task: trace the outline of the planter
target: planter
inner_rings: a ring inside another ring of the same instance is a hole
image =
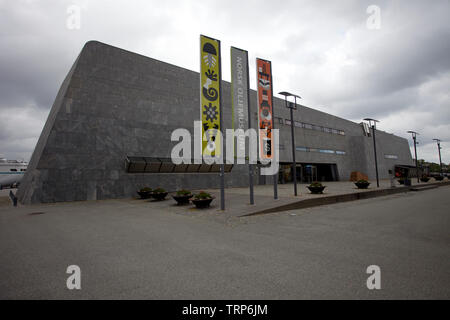
[[[151,191],[137,191],[137,192],[141,199],[149,199],[151,197],[152,193]]]
[[[404,184],[405,180],[404,182],[404,179],[398,179],[399,184]]]
[[[423,177],[425,178],[420,178],[420,181],[423,182],[427,182],[431,179],[427,178]]]
[[[308,186],[307,188],[310,190],[312,194],[322,194],[324,189],[325,189],[326,186]]]
[[[188,204],[190,199],[193,195],[191,194],[187,194],[189,195],[174,195],[172,196],[173,198],[177,203],[177,205],[181,205]]]
[[[166,199],[165,198],[168,194],[168,192],[163,192],[157,193],[153,192],[151,196],[156,200],[159,201]]]
[[[437,181],[442,181],[444,177],[442,176],[436,176],[433,178]]]
[[[365,183],[355,182],[355,184],[358,188],[359,189],[367,189],[370,184],[369,182]]]
[[[193,199],[191,200],[194,205],[198,208],[206,208],[210,206],[210,204],[214,198],[209,198],[207,199]]]

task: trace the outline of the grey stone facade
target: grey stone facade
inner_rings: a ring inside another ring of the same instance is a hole
[[[219,186],[218,173],[154,174],[139,174],[127,173],[125,169],[125,156],[145,156],[169,158],[173,144],[170,140],[171,132],[177,128],[185,128],[193,132],[193,122],[199,119],[199,73],[191,71],[92,40],[85,45],[63,83],[59,91],[32,156],[29,166],[18,192],[18,198],[23,203],[87,200],[130,197],[142,186],[156,187],[160,186],[170,191],[180,188],[200,189]],[[329,154],[317,152],[297,152],[297,161],[304,163],[323,163],[336,164],[340,180],[348,180],[352,171],[361,171],[373,179],[374,171],[372,138],[364,136],[361,125],[306,107],[300,107],[294,114],[295,120],[345,131],[345,135],[335,134],[302,128],[296,128],[296,146],[346,151],[345,155]],[[397,164],[412,165],[412,160],[407,140],[381,131],[377,131],[377,147],[380,177],[387,178],[387,171]],[[231,173],[225,175],[226,186],[248,186],[247,166],[235,165]],[[275,127],[280,129],[280,143],[285,146],[280,152],[280,162],[291,162],[290,127],[276,122]],[[231,128],[231,101],[230,84],[224,81],[222,85],[223,91],[223,122],[225,127]],[[289,119],[289,113],[281,99],[274,98],[275,117]],[[253,127],[257,122],[256,105],[256,91],[251,91],[250,100]],[[398,159],[385,159],[384,154],[397,155]],[[255,183],[261,180],[255,175]]]

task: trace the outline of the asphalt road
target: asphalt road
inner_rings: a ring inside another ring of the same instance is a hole
[[[177,214],[153,208],[151,203],[128,200],[84,202],[13,208],[6,206],[0,207],[0,299],[96,299],[103,298],[126,299],[392,299],[450,298],[450,186],[432,190],[408,193],[287,212],[243,218],[223,217],[214,212]],[[78,265],[81,269],[81,290],[68,290],[66,285],[68,265]],[[366,268],[370,265],[378,265],[381,270],[381,290],[368,290]]]

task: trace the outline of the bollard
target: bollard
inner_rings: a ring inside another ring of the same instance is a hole
[[[9,195],[13,203],[13,207],[14,205],[16,208],[17,204],[17,198],[12,191],[11,189]]]

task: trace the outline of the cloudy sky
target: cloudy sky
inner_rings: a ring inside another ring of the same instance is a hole
[[[421,1],[323,1],[216,0],[204,1],[124,1],[114,0],[68,1],[0,0],[0,153],[10,159],[21,158],[29,160],[60,85],[85,42],[96,40],[193,70],[199,71],[199,35],[204,34],[222,40],[224,80],[229,80],[229,46],[234,46],[249,50],[251,83],[255,82],[254,58],[258,56],[272,61],[275,92],[283,90],[300,94],[304,105],[357,122],[366,117],[380,119],[379,129],[410,139],[407,129],[420,132],[418,149],[419,157],[438,163],[437,147],[432,138],[442,139],[442,161],[450,163],[450,45],[449,0]],[[80,11],[78,29],[73,15]]]

